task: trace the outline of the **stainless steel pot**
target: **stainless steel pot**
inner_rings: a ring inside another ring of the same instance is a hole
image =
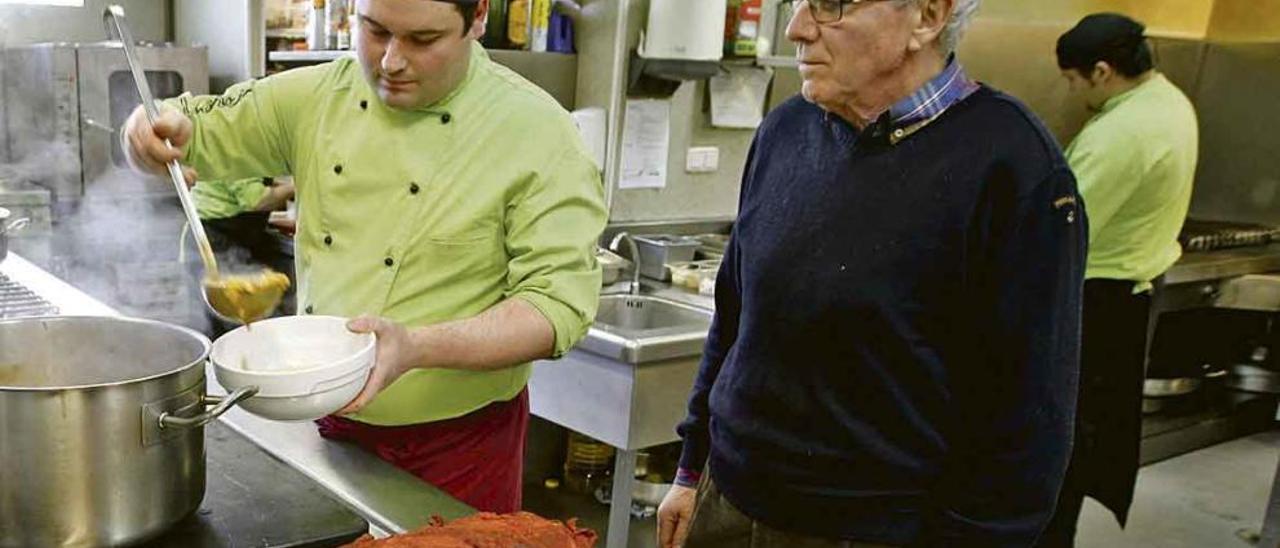
[[[7,208],[0,208],[0,263],[7,257],[8,249],[8,236],[10,232],[20,230],[30,223],[28,218],[22,218],[10,220],[12,213]]]
[[[206,337],[187,329],[151,321],[103,317],[48,317],[0,321],[0,464],[0,546],[93,546],[130,544],[154,536],[193,512],[201,503],[206,482],[203,425],[255,392],[251,387],[222,398],[212,398],[205,393],[205,364],[211,345]]]

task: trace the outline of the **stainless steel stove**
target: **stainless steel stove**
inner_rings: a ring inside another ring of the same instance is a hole
[[[16,318],[33,316],[54,315],[59,314],[59,309],[44,298],[0,272],[0,319]]]

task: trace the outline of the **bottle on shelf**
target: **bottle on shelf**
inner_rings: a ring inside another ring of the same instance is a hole
[[[526,49],[529,42],[529,34],[530,0],[510,0],[508,7],[507,30],[507,42],[513,47],[519,49]]]
[[[548,40],[552,10],[552,0],[529,0],[528,35],[528,45],[526,49],[536,52],[546,52],[548,48]]]
[[[343,50],[350,49],[350,31],[348,15],[348,0],[326,0],[325,12],[326,16],[326,37],[327,49],[334,50]]]
[[[306,40],[308,49],[313,50],[325,50],[328,42],[326,28],[326,0],[313,0],[312,4],[312,8],[308,15],[306,30]]]

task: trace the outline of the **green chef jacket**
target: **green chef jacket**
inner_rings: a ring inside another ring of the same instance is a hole
[[[255,211],[258,205],[270,190],[261,177],[234,181],[199,181],[191,190],[200,220],[209,220],[230,218],[245,212]]]
[[[607,219],[599,173],[568,115],[548,94],[494,61],[476,44],[464,82],[442,101],[413,111],[394,110],[382,104],[354,59],[347,58],[236,85],[217,97],[181,97],[170,102],[194,120],[194,134],[184,160],[206,177],[230,179],[294,174],[300,220],[296,237],[299,309],[311,314],[351,317],[372,313],[414,327],[474,316],[508,298],[521,298],[543,314],[555,331],[554,355],[564,354],[584,336],[596,312],[601,275],[593,250]],[[376,425],[403,425],[454,418],[520,394],[529,378],[530,364],[498,371],[414,370],[401,377],[353,419]]]
[[[1076,175],[1089,220],[1090,244],[1085,277],[1135,281],[1135,293],[1149,289],[1151,281],[1162,274],[1180,258],[1182,251],[1177,238],[1188,212],[1198,157],[1198,125],[1194,107],[1184,94],[1164,76],[1158,73],[1134,89],[1110,99],[1070,145],[1066,153],[1069,162]]]

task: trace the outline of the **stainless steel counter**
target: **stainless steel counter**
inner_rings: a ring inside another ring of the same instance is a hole
[[[312,423],[286,423],[265,420],[233,408],[220,420],[272,455],[318,483],[368,521],[374,533],[396,533],[424,526],[434,514],[450,519],[472,514],[474,510],[438,489],[352,445],[327,441],[320,437]],[[59,308],[62,315],[96,315],[117,316],[118,312],[11,252],[0,266],[0,272],[31,289]],[[206,375],[211,393],[225,393],[210,370]]]
[[[320,437],[312,423],[288,423],[265,420],[238,409],[233,409],[222,417],[222,421],[263,449],[321,485],[367,520],[376,535],[398,533],[425,526],[434,514],[451,519],[473,514],[474,510],[440,490],[353,445],[328,441]],[[209,370],[208,379],[212,391],[223,392]]]
[[[1251,274],[1280,271],[1280,243],[1274,243],[1266,246],[1247,247],[1204,252],[1186,253],[1165,275],[1165,285],[1174,285],[1198,282]]]

